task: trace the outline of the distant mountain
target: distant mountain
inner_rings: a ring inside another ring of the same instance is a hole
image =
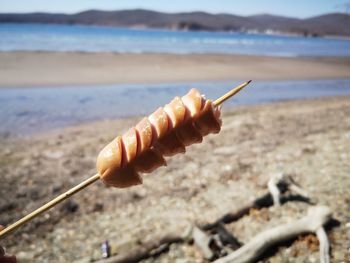
[[[70,15],[66,14],[40,13],[12,14],[0,13],[0,23],[9,23],[13,22],[20,23],[44,23],[67,24],[98,25],[105,26],[128,27],[163,28],[179,30],[197,30],[220,31],[235,31],[274,32],[299,34],[316,36],[331,35],[350,36],[350,15],[339,13],[328,14],[305,19],[301,19],[265,14],[250,16],[240,16],[229,14],[212,14],[204,12],[172,13],[165,13],[140,9],[133,10],[109,11],[90,10]]]

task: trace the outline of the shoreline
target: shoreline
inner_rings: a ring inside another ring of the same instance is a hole
[[[110,127],[116,124],[118,128],[120,123],[126,123],[129,125],[120,129],[123,131],[128,127],[134,125],[145,116],[143,114],[137,114],[121,117],[115,117],[103,119],[98,119],[82,121],[77,123],[65,125],[57,127],[49,128],[45,130],[40,130],[26,134],[18,134],[12,133],[5,136],[0,132],[0,142],[22,140],[39,140],[53,136],[59,136],[60,134],[80,132],[82,130],[91,130],[95,127]],[[245,104],[231,105],[223,108],[223,117],[235,111],[240,112],[247,110],[251,111],[255,111],[258,109],[271,108],[275,106],[277,107],[301,104],[312,104],[326,102],[342,101],[345,100],[350,99],[350,95],[341,95],[337,96],[322,96],[307,98],[288,99],[276,101],[266,102],[255,104]]]
[[[124,53],[98,53],[76,52],[15,51],[13,52],[0,52],[0,88],[26,87],[64,86],[123,84],[154,84],[209,81],[239,81],[248,79],[261,80],[302,80],[350,78],[350,57],[281,57],[246,55],[206,54],[166,54],[144,53],[140,54]]]
[[[350,95],[341,95],[339,96],[322,96],[310,98],[305,98],[289,99],[276,101],[266,102],[255,104],[246,104],[230,105],[222,109],[223,116],[230,114],[235,111],[240,112],[244,111],[247,109],[254,111],[261,108],[269,108],[274,106],[280,107],[284,105],[288,106],[296,104],[312,104],[326,102],[342,101],[348,99],[350,99]],[[123,117],[117,117],[105,119],[101,119],[86,121],[74,124],[47,130],[43,131],[36,132],[32,134],[28,137],[19,137],[23,139],[26,138],[39,139],[42,137],[53,136],[62,133],[62,131],[72,132],[83,129],[90,129],[93,127],[106,125],[110,123],[119,123],[117,122],[128,123],[134,125],[140,120],[144,117],[144,114],[136,114],[132,115]]]

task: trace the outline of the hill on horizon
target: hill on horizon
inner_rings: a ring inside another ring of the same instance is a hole
[[[259,32],[263,33],[270,32],[298,34],[302,35],[323,36],[327,35],[346,36],[350,36],[350,15],[342,13],[334,13],[322,15],[304,19],[295,18],[266,14],[261,14],[249,16],[241,16],[222,13],[218,14],[214,14],[203,12],[167,13],[141,9],[135,9],[131,10],[106,11],[96,10],[89,10],[74,14],[34,13],[26,13],[22,14],[12,13],[4,13],[0,14],[0,23],[24,23],[63,24],[76,25],[74,24],[120,27],[154,28],[180,30],[230,31],[247,32]]]

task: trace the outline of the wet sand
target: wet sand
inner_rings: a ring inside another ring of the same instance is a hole
[[[21,87],[62,85],[83,85],[129,83],[165,83],[190,81],[243,80],[253,79],[258,80],[279,80],[312,79],[350,78],[350,58],[291,58],[235,55],[216,55],[202,54],[198,55],[146,54],[87,53],[23,52],[0,52],[0,87]]]

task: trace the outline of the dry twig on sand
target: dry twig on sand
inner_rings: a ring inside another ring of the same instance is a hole
[[[292,192],[293,192],[306,199],[309,199],[309,194],[303,189],[293,180],[292,176],[280,173],[276,174],[271,175],[270,179],[268,182],[268,188],[272,197],[275,208],[281,206],[281,186],[279,185],[283,184]]]
[[[237,250],[226,256],[215,261],[215,263],[238,263],[253,262],[269,248],[278,243],[292,239],[299,235],[310,232],[317,234],[320,242],[320,262],[325,263],[329,263],[329,257],[328,253],[329,249],[329,243],[323,227],[331,218],[331,212],[329,208],[324,206],[319,206],[315,207],[311,207],[308,212],[307,216],[293,222],[270,229],[263,232],[258,235],[249,242]]]

